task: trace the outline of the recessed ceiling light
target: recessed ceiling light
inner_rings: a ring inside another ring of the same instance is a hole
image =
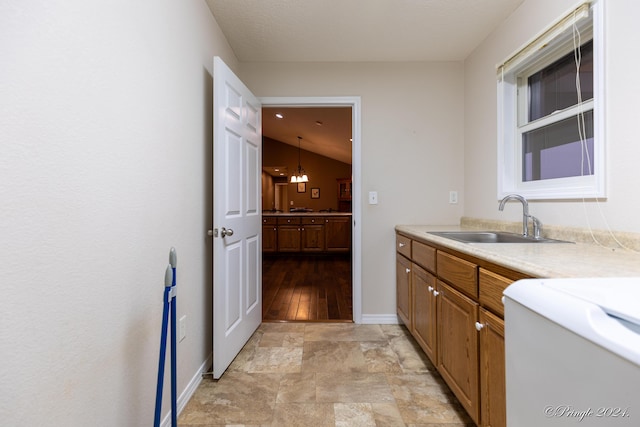
[[[284,116],[280,113],[276,113],[275,116],[278,119],[282,119]]]

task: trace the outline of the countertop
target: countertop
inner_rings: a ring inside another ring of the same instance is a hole
[[[301,216],[352,216],[352,213],[346,212],[340,212],[336,211],[330,212],[325,212],[316,211],[312,212],[262,212],[262,217],[278,217]]]
[[[482,259],[534,277],[640,277],[640,252],[624,249],[614,249],[586,243],[465,243],[430,234],[429,231],[447,231],[478,230],[457,225],[445,226],[413,225],[396,225],[396,231],[427,244],[431,243]]]

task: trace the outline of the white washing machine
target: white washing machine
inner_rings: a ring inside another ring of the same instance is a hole
[[[511,427],[571,426],[597,426],[601,427],[640,426],[640,278],[591,278],[587,279],[530,279],[517,281],[504,291],[507,425]]]

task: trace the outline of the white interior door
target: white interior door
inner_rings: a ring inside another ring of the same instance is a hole
[[[258,100],[219,57],[214,57],[214,148],[213,223],[214,227],[213,330],[213,365],[214,379],[220,377],[260,324],[262,319],[261,248],[261,167],[262,159],[261,122],[261,105]]]

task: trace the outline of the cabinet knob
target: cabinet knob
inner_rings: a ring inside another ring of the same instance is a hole
[[[409,268],[405,268],[405,271],[407,274],[410,273],[411,270]]]
[[[475,327],[477,331],[481,331],[481,329],[483,329],[485,325],[479,322],[475,322]]]
[[[428,286],[428,291],[431,292],[435,289],[431,286]]]
[[[400,242],[399,245],[400,249],[401,248],[405,246],[405,243]]]
[[[440,292],[435,290],[433,290],[433,293],[432,291],[434,297],[437,297],[435,296],[439,295]]]

